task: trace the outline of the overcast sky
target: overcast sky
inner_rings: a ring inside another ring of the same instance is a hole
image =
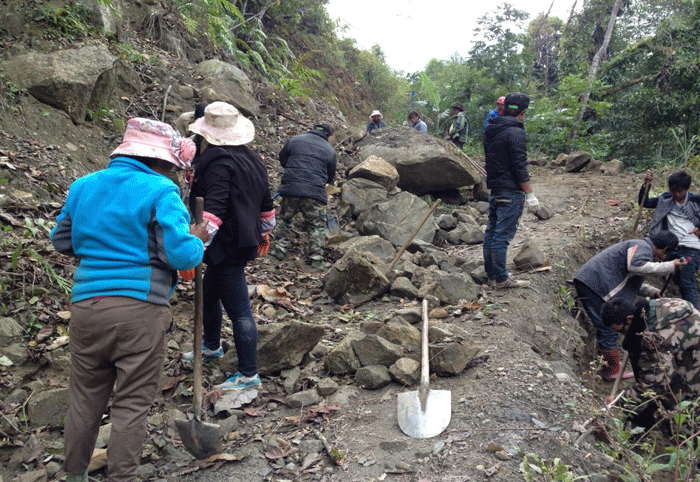
[[[340,36],[356,38],[358,47],[367,50],[375,43],[380,45],[386,57],[387,64],[394,69],[410,73],[422,70],[431,58],[447,60],[455,53],[465,57],[472,46],[472,32],[478,18],[491,11],[495,10],[500,1],[451,0],[329,0],[326,9],[332,20],[339,19],[350,28],[344,33],[339,32]],[[548,10],[553,0],[510,0],[511,6],[530,13],[530,20],[540,13]],[[575,0],[554,0],[551,15],[566,21]]]

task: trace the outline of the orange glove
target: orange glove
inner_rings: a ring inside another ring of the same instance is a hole
[[[267,234],[263,236],[263,241],[258,247],[258,257],[266,256],[265,255],[269,253],[270,246],[270,242]]]
[[[191,281],[194,279],[195,275],[195,270],[193,267],[192,269],[186,270],[179,270],[178,272],[181,277],[185,280],[187,281]]]

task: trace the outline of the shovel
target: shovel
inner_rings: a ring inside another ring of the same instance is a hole
[[[404,433],[413,438],[427,438],[435,436],[443,432],[449,424],[451,416],[451,392],[447,390],[429,390],[428,315],[428,302],[424,299],[422,303],[423,324],[422,335],[421,377],[419,391],[399,393],[397,411],[399,426]]]
[[[223,448],[219,425],[202,421],[202,354],[203,320],[203,307],[202,262],[195,269],[195,301],[194,332],[194,348],[193,375],[194,380],[193,395],[193,405],[194,417],[190,420],[176,419],[175,423],[184,447],[197,459],[203,459],[222,452]],[[197,196],[195,217],[197,224],[202,223],[203,213],[203,198]]]

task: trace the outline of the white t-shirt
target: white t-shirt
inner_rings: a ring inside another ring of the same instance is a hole
[[[669,230],[677,236],[679,240],[679,246],[697,249],[700,249],[700,239],[694,234],[689,234],[695,227],[685,210],[685,203],[681,204],[674,201],[673,206],[667,217]]]

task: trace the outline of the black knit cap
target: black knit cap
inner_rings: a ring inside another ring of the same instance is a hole
[[[524,110],[528,108],[530,103],[530,99],[527,95],[522,93],[517,92],[508,94],[505,99],[505,108],[513,110],[519,113]]]
[[[319,131],[323,131],[326,137],[329,137],[333,132],[333,128],[327,123],[319,123],[314,125],[314,130]]]

